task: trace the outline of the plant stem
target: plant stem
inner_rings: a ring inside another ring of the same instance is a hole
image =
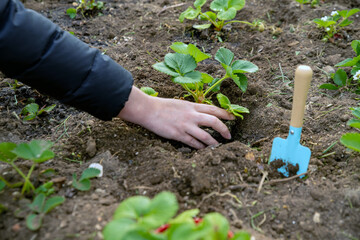
[[[216,29],[218,28],[218,24],[215,22],[210,18],[206,15],[201,12],[200,11],[200,15],[204,17],[214,25]]]
[[[35,188],[31,182],[29,182],[28,181],[27,177],[25,175],[13,162],[8,163],[25,179],[25,181],[23,189],[24,189],[24,188],[27,182],[29,183],[28,184],[34,191],[35,189]]]
[[[185,85],[187,84],[181,84],[185,90],[189,92],[193,97],[196,103],[197,101],[198,103],[198,98],[196,94]]]
[[[204,96],[205,98],[207,94],[218,85],[224,80],[229,77],[227,74],[223,77],[223,78],[218,81],[213,85],[206,90],[204,94]]]

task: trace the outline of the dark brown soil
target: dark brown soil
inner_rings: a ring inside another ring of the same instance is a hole
[[[102,16],[69,18],[64,12],[72,5],[70,0],[28,0],[25,5],[39,12],[90,45],[101,50],[129,70],[134,76],[136,87],[149,86],[158,91],[160,97],[178,98],[183,96],[182,86],[174,85],[169,77],[154,70],[151,66],[170,52],[168,47],[175,41],[195,44],[213,56],[219,47],[225,47],[233,51],[237,59],[249,60],[259,66],[260,70],[254,74],[249,74],[249,87],[247,93],[241,93],[229,79],[222,86],[222,92],[228,96],[232,103],[247,107],[250,111],[243,120],[238,119],[229,124],[233,138],[231,142],[220,139],[222,144],[197,151],[181,144],[161,138],[138,126],[116,119],[110,122],[100,121],[89,115],[63,105],[25,86],[13,90],[8,84],[15,81],[0,75],[0,142],[7,141],[20,142],[35,139],[54,140],[56,157],[35,170],[32,181],[38,186],[47,179],[39,178],[37,174],[44,169],[53,168],[57,174],[49,179],[56,180],[56,194],[67,197],[65,203],[46,215],[41,230],[34,232],[28,230],[22,217],[16,218],[13,211],[28,203],[29,198],[19,199],[19,189],[6,189],[0,193],[0,202],[8,209],[0,215],[0,239],[102,239],[101,231],[111,217],[119,202],[128,197],[139,194],[151,197],[164,190],[173,191],[177,196],[182,210],[199,207],[201,214],[216,211],[222,213],[230,222],[233,230],[245,229],[253,233],[256,239],[360,239],[360,164],[359,155],[346,149],[339,141],[342,134],[351,130],[345,123],[352,117],[349,108],[357,105],[359,96],[349,91],[327,91],[318,89],[319,84],[331,81],[323,70],[353,55],[351,40],[360,39],[360,25],[359,16],[354,16],[354,23],[340,33],[345,37],[329,42],[321,42],[321,32],[311,23],[312,19],[328,15],[334,9],[348,9],[360,6],[359,0],[324,1],[315,9],[306,4],[303,10],[292,0],[267,1],[263,0],[248,0],[245,7],[237,15],[236,19],[251,21],[258,18],[266,21],[268,29],[261,33],[241,24],[234,24],[224,30],[221,43],[215,38],[213,32],[198,32],[191,29],[192,22],[179,23],[178,17],[193,1],[147,0],[143,1],[121,0],[107,0]],[[299,64],[311,65],[314,73],[307,104],[301,144],[310,148],[312,152],[307,177],[288,180],[280,179],[267,164],[271,149],[272,140],[276,137],[286,137],[288,132],[292,99],[294,71]],[[104,177],[92,180],[92,189],[87,192],[78,192],[71,187],[72,173],[79,174],[92,163],[101,161],[104,168]],[[42,115],[33,121],[25,123],[17,118],[30,97],[41,106],[57,103],[57,107],[49,114]],[[216,76],[222,73],[222,68],[214,59],[201,63],[200,70]],[[0,175],[12,182],[20,180],[15,171],[6,165],[0,164]],[[162,9],[182,2],[187,3],[179,7]],[[26,169],[31,167],[25,163],[19,167]],[[334,143],[333,147],[325,152]]]

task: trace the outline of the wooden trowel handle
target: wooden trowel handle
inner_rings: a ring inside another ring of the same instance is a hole
[[[313,73],[312,69],[308,66],[304,65],[299,65],[301,66],[298,66],[295,72],[294,88],[294,92],[292,109],[290,125],[294,127],[298,128],[302,127],[303,123],[304,114],[307,95],[312,77]]]

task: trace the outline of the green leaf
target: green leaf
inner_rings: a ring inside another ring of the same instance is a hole
[[[233,70],[234,73],[253,73],[258,71],[258,66],[248,61],[242,60],[235,60],[231,66]]]
[[[241,232],[237,232],[231,240],[251,240],[251,236],[250,233],[243,231],[239,231]]]
[[[245,5],[245,0],[229,0],[228,5],[229,8],[232,7],[236,9],[237,10],[241,10]]]
[[[194,45],[193,44],[189,44],[187,48],[188,49],[188,53],[195,59],[196,63],[200,62],[211,57],[209,54],[204,53]]]
[[[227,235],[229,230],[229,224],[226,218],[220,214],[215,212],[213,213],[206,214],[203,220],[205,227],[206,225],[211,226],[212,231],[208,233],[208,239],[227,239]]]
[[[230,106],[232,110],[238,113],[250,113],[249,109],[245,108],[245,107],[234,104],[231,104]]]
[[[187,222],[192,222],[194,221],[193,218],[194,217],[199,214],[199,209],[189,209],[191,210],[187,210],[178,215],[176,218],[172,219],[169,223],[170,225],[174,224],[179,223],[179,224]]]
[[[248,84],[248,80],[246,76],[242,73],[236,73],[237,77],[238,77],[238,81],[237,81],[233,79],[234,81],[241,90],[242,92],[246,92]]]
[[[90,179],[96,177],[100,174],[101,171],[99,169],[95,168],[86,168],[82,173],[81,177],[80,177],[79,181],[81,181],[85,179]]]
[[[185,54],[189,54],[188,45],[182,42],[174,42],[170,47],[172,50],[178,53]]]
[[[146,94],[154,97],[158,96],[158,92],[156,92],[153,88],[149,87],[141,87],[140,90]]]
[[[217,52],[215,56],[215,59],[221,63],[226,64],[224,65],[230,66],[232,61],[233,61],[234,55],[231,51],[225,48],[220,48]]]
[[[193,28],[200,30],[206,29],[211,27],[212,24],[211,23],[209,24],[195,25],[193,25]]]
[[[196,8],[201,7],[206,3],[206,0],[196,0],[194,3],[194,5]]]
[[[0,161],[6,162],[7,163],[11,162],[15,160],[17,156],[16,154],[12,152],[16,147],[17,146],[15,143],[9,142],[4,142],[0,143]]]
[[[360,119],[351,119],[347,122],[347,126],[348,124],[351,128],[352,127],[360,129]]]
[[[180,74],[173,69],[169,67],[163,62],[158,62],[160,63],[157,63],[151,66],[155,69],[161,72],[169,75],[175,77],[180,76]]]
[[[39,109],[39,105],[35,103],[31,103],[27,105],[22,109],[21,115],[22,114],[35,114],[36,116],[36,112],[37,113]]]
[[[202,78],[202,74],[201,73],[197,71],[193,71],[193,72],[188,73],[183,76],[176,77],[172,79],[175,83],[182,84],[187,84],[192,83],[192,84],[201,82]]]
[[[357,56],[360,55],[360,40],[353,40],[351,44],[351,45]]]
[[[216,21],[217,17],[216,13],[215,13],[211,11],[207,11],[209,12],[205,12],[204,15],[205,15],[210,19],[213,21]],[[206,17],[200,16],[200,19],[203,20],[208,20]]]
[[[217,16],[220,20],[231,20],[235,18],[237,12],[235,8],[229,8],[228,10],[224,11],[220,11]]]
[[[43,109],[42,110],[48,113],[49,112],[53,110],[56,106],[56,104],[53,104],[53,105],[46,107]]]
[[[180,224],[180,223],[172,225],[170,227],[167,231],[166,236],[167,234],[167,239],[176,240],[193,240],[208,239],[212,240],[216,238],[208,238],[207,234],[208,230],[207,228],[201,229],[197,228],[197,227],[194,222],[187,222]]]
[[[339,63],[334,66],[336,67],[350,67],[356,65],[360,60],[360,56],[356,56],[358,57],[350,58],[346,59]]]
[[[346,84],[347,77],[347,73],[342,69],[338,69],[335,74],[333,78],[335,84],[337,84],[339,86],[345,86]]]
[[[170,53],[166,55],[164,59],[166,65],[180,73],[182,75],[190,72],[194,70],[197,66],[195,59],[190,55],[186,54],[174,53]]]
[[[212,76],[206,73],[201,73],[201,82],[204,83],[211,83],[214,79]]]
[[[125,218],[119,218],[121,219],[116,219],[108,223],[105,227],[103,231],[103,235],[105,240],[123,240],[125,236],[128,232],[132,231],[137,228],[135,227],[137,226],[135,221],[131,219]]]
[[[151,201],[148,197],[142,196],[135,196],[127,199],[121,202],[117,208],[114,213],[113,219],[115,220],[125,218],[130,219],[137,220],[141,217],[142,217],[147,213],[149,212],[150,205]]]
[[[356,8],[349,10],[347,10],[339,11],[339,13],[342,17],[347,18],[355,14],[360,11],[360,9]]]
[[[41,193],[40,194],[36,196],[32,203],[28,205],[30,209],[34,212],[38,213],[42,213],[43,211],[44,206],[46,197],[45,194]]]
[[[358,152],[360,152],[360,134],[358,133],[347,133],[341,136],[340,142],[348,148],[349,148]]]
[[[91,183],[89,179],[85,179],[81,181],[79,181],[78,182],[77,177],[75,173],[73,175],[73,179],[72,186],[76,189],[80,190],[81,191],[88,191],[91,187]]]
[[[24,159],[31,160],[37,163],[40,163],[53,158],[54,157],[54,153],[50,150],[48,149],[52,147],[53,143],[49,141],[39,140],[34,140],[29,143],[24,143],[18,144],[16,148],[13,151],[17,156]]]
[[[348,19],[347,19],[342,22],[340,22],[342,23],[338,25],[341,27],[344,27],[349,25],[354,22]]]
[[[139,219],[139,223],[143,227],[147,229],[152,229],[160,226],[165,223],[166,223],[175,215],[178,210],[178,205],[176,197],[173,193],[169,192],[162,192],[158,194],[151,200],[151,202],[149,206],[149,210],[144,217],[140,220]]]
[[[323,89],[334,90],[338,90],[339,88],[339,87],[333,84],[323,84],[319,86],[319,89]]]
[[[5,188],[6,184],[4,181],[0,180],[0,191],[1,191]],[[1,213],[1,207],[0,209],[0,215]]]
[[[220,80],[222,79],[219,78],[215,78],[212,82],[207,85],[210,87]],[[221,83],[219,84],[211,90],[214,92],[220,91],[220,89]]]
[[[39,229],[41,227],[43,216],[42,214],[31,214],[26,217],[26,225],[30,230],[35,231]]]
[[[54,192],[55,191],[53,187],[51,186],[53,186],[53,182],[49,181],[50,182],[47,182],[43,184],[35,189],[35,194],[37,194],[37,195],[41,193],[46,194],[44,195],[48,196]]]
[[[360,119],[360,107],[356,107],[358,108],[352,109],[352,114],[356,117]]]
[[[43,213],[47,213],[49,212],[57,206],[61,204],[65,201],[65,198],[61,196],[55,196],[53,197],[52,197],[47,200],[46,201],[44,206]]]
[[[214,0],[210,5],[210,9],[214,11],[226,11],[228,8],[228,0]]]
[[[224,95],[220,93],[218,93],[217,96],[216,96],[221,107],[225,109],[228,109],[230,104],[231,104],[230,100]]]
[[[189,5],[188,9],[181,13],[179,17],[179,21],[182,23],[186,17],[186,19],[188,19],[192,20],[196,18],[200,13],[201,12],[201,8],[194,9],[190,6]]]
[[[70,18],[73,19],[76,17],[77,12],[75,8],[68,8],[66,12],[67,14],[67,16],[68,14]]]

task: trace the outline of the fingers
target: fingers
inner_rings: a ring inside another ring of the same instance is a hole
[[[227,139],[231,139],[231,135],[226,125],[216,117],[210,115],[204,114],[202,114],[200,118],[199,116],[198,123],[201,126],[205,126],[213,128],[215,130],[220,133],[223,137]]]
[[[215,145],[219,143],[208,133],[202,129],[196,126],[196,127],[187,130],[187,132],[188,134],[198,140],[207,145]]]
[[[222,119],[229,120],[234,120],[235,118],[234,116],[225,110],[217,107],[215,106],[204,104],[195,104],[195,109],[199,112],[209,114],[217,117]]]
[[[188,134],[186,134],[181,137],[182,138],[176,139],[184,143],[185,144],[197,149],[202,149],[206,147],[205,145],[196,139],[192,136]]]

